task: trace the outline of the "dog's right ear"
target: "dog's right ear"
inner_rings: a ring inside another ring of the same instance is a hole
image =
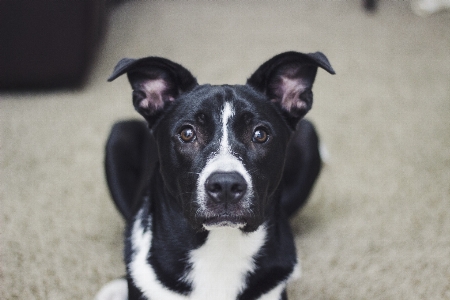
[[[145,57],[147,58],[135,59],[125,58],[119,61],[112,74],[108,79],[109,83],[126,72],[133,91],[133,103],[135,108],[147,121],[151,128],[161,115],[164,109],[174,101],[182,94],[191,90],[198,84],[196,78],[186,69],[182,66],[167,59],[158,57]]]

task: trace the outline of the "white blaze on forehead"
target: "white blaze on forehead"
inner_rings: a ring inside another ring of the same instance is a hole
[[[228,133],[228,123],[231,117],[234,116],[234,110],[230,103],[226,102],[223,109],[222,114],[222,137],[220,147],[220,152],[223,153],[230,153],[231,155],[231,148],[229,144]]]
[[[218,151],[212,154],[199,176],[197,183],[197,188],[198,196],[197,200],[202,210],[205,210],[206,200],[205,183],[208,177],[215,172],[237,172],[245,179],[248,188],[245,196],[244,197],[244,207],[249,205],[249,199],[253,194],[252,183],[251,176],[239,158],[233,154],[229,139],[229,131],[230,129],[229,124],[231,119],[235,113],[233,106],[229,102],[225,102],[221,115],[221,128],[222,126],[220,141],[220,145]]]

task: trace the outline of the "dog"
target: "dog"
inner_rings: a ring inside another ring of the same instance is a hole
[[[106,145],[105,166],[107,182],[114,202],[126,221],[124,258],[126,265],[126,279],[117,280],[103,289],[96,299],[164,299],[175,300],[287,299],[286,284],[299,270],[293,235],[288,220],[305,202],[321,169],[318,136],[313,125],[302,117],[311,109],[313,102],[312,87],[319,67],[331,74],[336,74],[326,56],[320,52],[312,53],[286,52],[277,55],[265,62],[250,76],[245,85],[199,85],[192,73],[179,64],[160,57],[149,57],[138,59],[122,59],[116,66],[108,81],[112,81],[126,73],[132,88],[132,98],[135,109],[144,117],[145,121],[121,121],[113,126]]]

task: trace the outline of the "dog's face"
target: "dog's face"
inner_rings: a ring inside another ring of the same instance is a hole
[[[160,155],[161,173],[168,189],[179,201],[186,216],[194,227],[198,229],[203,227],[209,229],[220,226],[243,227],[247,230],[254,230],[263,222],[264,210],[268,203],[269,197],[275,190],[281,177],[284,163],[284,155],[291,130],[273,104],[265,99],[263,95],[246,86],[199,86],[179,97],[176,103],[166,113],[154,129]]]
[[[224,86],[198,85],[195,78],[182,66],[162,58],[151,57],[138,60],[124,59],[117,65],[110,81],[126,72],[133,88],[133,101],[136,108],[148,121],[158,145],[160,169],[167,190],[181,207],[189,223],[197,230],[210,230],[223,226],[239,228],[245,231],[254,231],[263,223],[266,210],[282,176],[286,149],[292,132],[296,124],[312,106],[312,87],[318,66],[335,73],[322,53],[306,54],[288,52],[276,56],[264,64],[251,76],[246,85],[238,86]]]

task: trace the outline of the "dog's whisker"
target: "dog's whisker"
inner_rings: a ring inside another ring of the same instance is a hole
[[[193,175],[191,174],[195,175],[199,175],[202,173],[198,172],[186,172],[186,174]]]

